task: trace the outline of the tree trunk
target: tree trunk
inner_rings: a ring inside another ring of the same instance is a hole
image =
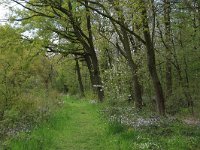
[[[102,102],[104,98],[104,92],[102,83],[100,75],[99,66],[98,61],[96,55],[95,56],[94,54],[92,58],[91,55],[86,54],[85,56],[86,64],[87,62],[87,67],[89,71],[90,76],[90,80],[92,85],[93,92],[96,92],[98,96],[99,101]]]
[[[164,16],[165,32],[165,39],[166,55],[166,97],[167,97],[171,96],[172,92],[172,66],[171,61],[172,61],[171,40],[171,33],[170,16],[170,0],[164,0]]]
[[[92,69],[93,71],[92,67],[93,69],[91,59],[88,54],[85,54],[84,56],[87,66],[89,72],[90,80],[92,86],[93,92],[95,92],[95,88],[93,87],[94,83],[95,85],[93,75]]]
[[[96,90],[98,97],[99,101],[102,102],[104,98],[104,92],[101,78],[100,74],[99,65],[98,61],[95,51],[93,51],[95,54],[92,54],[91,57],[93,69],[92,67],[93,71],[92,69],[93,76],[93,80],[94,82],[93,86]]]
[[[130,47],[129,42],[128,36],[123,36],[123,38],[121,37],[120,39],[123,45],[124,49],[123,51],[119,46],[119,45],[117,46],[119,50],[124,57],[128,62],[128,65],[130,69],[132,77],[131,84],[132,89],[131,90],[131,95],[134,96],[135,100],[135,105],[136,109],[142,109],[142,101],[143,103],[142,96],[142,92],[141,87],[137,73],[138,69],[137,65],[133,60]],[[125,34],[128,34],[124,32],[127,32],[125,31],[121,31]],[[128,38],[125,38],[126,37]]]
[[[157,109],[160,115],[164,116],[165,114],[165,101],[163,91],[160,80],[159,80],[156,67],[155,52],[154,47],[152,42],[150,33],[149,28],[147,17],[147,13],[146,11],[145,4],[142,0],[141,3],[143,8],[142,13],[143,32],[143,33],[145,40],[146,44],[145,44],[147,51],[147,59],[148,67],[153,84],[155,93],[156,95]]]
[[[151,39],[147,38],[150,36],[146,33],[144,33],[145,38],[147,43],[146,47],[147,49],[147,55],[148,67],[152,81],[153,81],[154,90],[156,94],[157,109],[160,115],[165,115],[165,103],[163,91],[160,81],[158,77],[157,71],[156,68],[155,59],[155,55],[154,48],[152,46],[150,41],[147,41]]]
[[[138,69],[137,65],[133,60],[131,51],[130,44],[127,32],[122,28],[121,27],[123,38],[121,38],[122,43],[123,43],[125,53],[125,57],[127,60],[131,71],[132,77],[132,86],[133,88],[131,89],[135,91],[132,91],[132,95],[134,95],[135,99],[135,103],[136,109],[142,109],[142,96],[141,87],[137,73]]]
[[[84,86],[83,85],[81,73],[79,63],[77,56],[75,56],[76,65],[76,69],[78,81],[79,83],[80,93],[81,97],[85,97],[84,90]]]
[[[131,69],[132,79],[132,85],[134,90],[133,94],[134,92],[135,101],[135,105],[136,109],[140,109],[138,110],[142,109],[142,101],[143,103],[142,96],[142,92],[140,83],[138,78],[137,71],[137,66],[132,60],[131,62],[130,60],[129,65]]]

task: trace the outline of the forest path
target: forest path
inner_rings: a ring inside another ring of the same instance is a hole
[[[106,137],[106,126],[104,122],[100,117],[98,112],[96,106],[92,104],[90,104],[86,101],[75,100],[71,101],[66,101],[66,102],[68,114],[68,119],[66,122],[66,126],[65,126],[63,131],[59,136],[56,141],[57,143],[56,149],[60,149],[79,150],[93,150],[93,149],[97,150],[101,150],[106,149],[106,145],[105,143],[107,139],[105,139]]]
[[[99,109],[96,104],[92,104],[85,100],[79,100],[71,98],[65,98],[62,108],[56,112],[53,116],[51,116],[47,122],[41,124],[39,127],[32,131],[30,135],[26,135],[16,139],[11,142],[10,146],[12,150],[116,150],[120,149],[121,145],[123,146],[126,142],[122,144],[121,140],[120,140],[119,136],[115,135],[109,134],[109,128],[108,124],[104,118],[100,116]]]
[[[101,108],[101,104],[92,104],[85,100],[80,100],[73,98],[68,97],[64,100],[60,109],[53,113],[48,120],[43,122],[30,132],[26,133],[22,133],[6,144],[10,147],[8,148],[0,148],[0,150],[146,150],[150,149],[157,150],[163,149],[161,150],[200,150],[200,144],[199,146],[200,136],[200,131],[199,127],[191,126],[187,126],[182,123],[178,122],[174,122],[173,124],[164,124],[158,128],[159,127],[154,126],[140,129],[133,128],[123,127],[119,124],[114,123],[109,124],[105,118],[101,117],[101,114],[98,112]]]

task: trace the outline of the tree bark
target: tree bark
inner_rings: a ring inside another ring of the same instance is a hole
[[[142,94],[141,85],[138,78],[137,72],[138,68],[137,70],[137,65],[133,62],[130,60],[129,65],[131,69],[132,79],[132,85],[134,90],[135,104],[136,109],[140,109],[138,110],[142,109],[143,100],[142,99]]]
[[[91,59],[88,54],[85,54],[84,56],[87,66],[89,73],[91,85],[92,85],[93,92],[95,92],[95,88],[93,86],[95,84],[93,76],[93,74],[92,69],[93,71],[92,67],[93,69]]]
[[[89,70],[90,78],[90,79],[92,86],[93,92],[96,92],[98,96],[99,101],[102,102],[104,98],[104,92],[102,82],[101,80],[99,67],[98,60],[96,56],[96,55],[91,56],[91,55],[86,54],[85,57],[86,62],[88,70]]]
[[[93,66],[92,71],[93,79],[94,83],[93,86],[95,89],[95,90],[97,93],[99,101],[102,102],[104,98],[104,92],[101,78],[100,73],[98,60],[96,54],[94,50],[93,49],[93,54],[91,55],[92,65]]]
[[[143,103],[142,96],[141,87],[137,73],[138,69],[138,68],[137,64],[133,61],[130,45],[129,39],[126,31],[122,28],[122,32],[123,38],[121,38],[121,40],[123,44],[125,53],[125,57],[127,60],[131,71],[132,79],[132,95],[134,95],[135,99],[135,103],[136,109],[142,109],[142,101]]]
[[[145,7],[145,3],[141,0],[142,14],[143,32],[144,37],[146,44],[145,44],[147,51],[147,59],[148,67],[153,84],[155,93],[156,95],[157,109],[160,115],[164,116],[165,114],[165,100],[161,83],[158,76],[156,67],[155,52],[151,37],[149,29],[147,13],[147,11]]]
[[[77,56],[75,56],[76,65],[76,69],[78,81],[79,83],[80,93],[81,97],[85,97],[84,90],[84,88],[82,80],[81,72],[79,62]]]
[[[164,16],[165,32],[165,39],[166,55],[166,97],[167,97],[171,96],[172,92],[172,66],[171,61],[172,61],[171,40],[171,33],[170,16],[170,0],[164,0]]]

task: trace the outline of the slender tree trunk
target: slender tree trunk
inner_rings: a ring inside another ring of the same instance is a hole
[[[170,0],[164,0],[164,16],[165,32],[165,39],[166,55],[166,97],[171,96],[172,92],[172,66],[171,61],[172,61],[171,40],[171,33],[170,16]]]
[[[92,69],[93,71],[92,67],[93,69],[91,59],[88,54],[85,54],[84,56],[87,66],[89,72],[90,80],[93,91],[94,92],[95,92],[95,88],[92,86],[95,84],[93,76],[93,72]]]
[[[136,109],[142,109],[142,102],[143,102],[142,98],[142,94],[141,85],[139,81],[138,75],[137,73],[138,69],[137,65],[133,60],[131,52],[129,40],[127,34],[127,32],[123,30],[122,29],[123,35],[123,37],[118,33],[120,37],[120,39],[123,45],[124,50],[123,50],[118,46],[120,45],[117,45],[118,49],[127,61],[131,72],[132,78],[131,83],[132,81],[131,85],[132,89],[131,90],[131,95],[134,96],[135,100],[135,105]]]
[[[113,67],[112,62],[112,58],[108,48],[105,48],[104,58],[105,56],[107,58],[105,63],[104,64],[104,68],[105,70],[110,69],[112,69],[112,65]]]
[[[127,31],[123,28],[118,29],[114,22],[112,22],[113,25],[119,37],[120,41],[121,41],[123,46],[123,50],[121,49],[119,45],[117,45],[117,46],[119,50],[122,55],[127,60],[129,67],[131,71],[132,79],[131,87],[132,85],[131,95],[134,96],[135,100],[135,105],[136,109],[142,109],[142,102],[143,102],[142,98],[142,94],[141,87],[137,73],[138,69],[138,67],[136,63],[134,61],[132,57],[131,47],[130,44],[130,40]],[[124,21],[125,20],[124,17],[119,15],[119,19],[124,26],[127,26]],[[123,14],[123,12],[119,7],[115,6],[115,10],[119,13],[117,14]]]
[[[165,115],[165,101],[163,91],[161,84],[161,83],[158,76],[156,67],[155,52],[154,47],[152,42],[150,33],[149,28],[147,17],[147,13],[146,11],[145,4],[142,0],[141,3],[143,8],[142,12],[143,28],[143,34],[145,39],[147,52],[147,59],[148,67],[153,84],[155,93],[156,95],[157,109],[160,115]]]
[[[194,114],[194,104],[190,91],[189,79],[188,72],[188,68],[185,56],[184,55],[184,59],[185,69],[184,68],[186,80],[184,93],[188,103],[188,108],[190,109],[191,107],[191,112],[193,116]]]
[[[85,97],[84,90],[84,86],[83,85],[81,73],[79,63],[77,56],[75,56],[76,65],[76,69],[78,81],[79,83],[80,93],[81,97]]]
[[[157,108],[160,115],[165,115],[165,103],[163,91],[160,81],[158,77],[158,76],[156,68],[155,59],[155,54],[154,49],[148,40],[150,40],[149,37],[148,39],[149,35],[145,33],[144,32],[145,38],[145,39],[147,38],[147,41],[145,41],[149,44],[146,45],[147,51],[147,55],[148,67],[151,77],[151,78],[153,82],[154,90],[156,94],[156,96]]]
[[[134,94],[135,100],[135,105],[137,109],[142,109],[142,101],[143,103],[142,97],[141,86],[139,81],[138,74],[137,75],[138,68],[137,64],[133,61],[130,45],[130,44],[127,32],[122,28],[121,27],[123,38],[121,38],[121,40],[123,44],[125,53],[125,57],[127,60],[131,71],[132,77],[132,86],[134,91],[132,91],[133,96]]]
[[[132,86],[134,90],[132,94],[134,95],[135,99],[135,105],[136,109],[142,109],[142,101],[143,103],[142,96],[141,85],[138,78],[137,71],[137,66],[132,60],[131,62],[130,60],[129,65],[131,69],[132,81]]]

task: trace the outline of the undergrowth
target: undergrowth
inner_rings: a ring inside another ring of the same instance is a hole
[[[129,107],[125,107],[126,109],[122,107],[106,107],[103,114],[108,118],[109,122],[109,134],[117,135],[121,138],[118,140],[128,142],[131,146],[127,149],[140,150],[200,150],[200,143],[199,145],[200,138],[200,125],[189,125],[185,124],[182,120],[174,117],[170,117],[162,118],[156,116],[153,119],[152,115],[142,114],[129,109]]]

